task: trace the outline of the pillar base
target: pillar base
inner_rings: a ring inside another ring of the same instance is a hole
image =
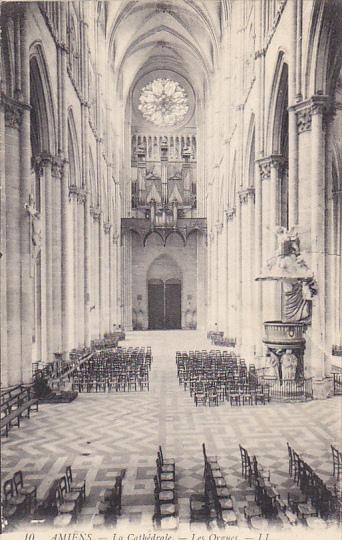
[[[313,398],[314,399],[326,399],[329,397],[333,396],[333,386],[332,379],[330,378],[322,378],[324,379],[313,378],[312,382]]]

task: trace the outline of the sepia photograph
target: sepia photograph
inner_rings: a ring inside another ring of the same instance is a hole
[[[0,1],[0,181],[1,533],[5,540],[320,540],[342,539],[342,0],[86,0],[36,1]]]

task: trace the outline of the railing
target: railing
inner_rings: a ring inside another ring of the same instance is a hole
[[[269,389],[269,395],[271,399],[283,401],[292,401],[312,399],[313,398],[312,379],[290,380],[269,379],[265,378],[263,379],[259,379],[259,384]]]
[[[334,395],[342,395],[342,374],[340,373],[333,373],[333,385]]]

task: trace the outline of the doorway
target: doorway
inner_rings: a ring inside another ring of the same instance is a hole
[[[152,279],[148,281],[148,313],[149,329],[153,330],[158,329],[181,329],[181,281],[177,279],[169,279],[165,281],[158,279]]]

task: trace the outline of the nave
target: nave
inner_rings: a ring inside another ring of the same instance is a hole
[[[64,473],[66,465],[71,465],[75,477],[86,480],[86,499],[78,520],[77,527],[89,527],[104,490],[112,486],[116,477],[122,469],[127,469],[123,484],[122,510],[116,527],[151,527],[154,510],[154,486],[155,462],[158,445],[162,445],[166,454],[176,459],[176,478],[180,525],[189,526],[189,496],[203,492],[203,457],[201,443],[205,443],[208,454],[217,456],[231,493],[239,526],[245,526],[244,506],[254,500],[254,491],[241,475],[241,462],[239,444],[248,449],[269,472],[281,495],[285,496],[293,483],[288,474],[288,460],[287,441],[307,461],[324,481],[328,481],[332,473],[330,444],[340,445],[337,440],[340,432],[340,397],[326,400],[322,408],[320,400],[301,403],[269,403],[267,407],[231,407],[228,402],[219,407],[195,407],[193,400],[178,382],[175,358],[176,351],[186,343],[188,349],[210,349],[211,345],[201,332],[156,331],[127,333],[124,347],[151,346],[153,355],[149,392],[80,393],[73,403],[56,405],[42,404],[39,412],[23,423],[20,429],[12,429],[9,437],[2,440],[2,460],[3,482],[17,470],[22,470],[27,483],[38,486],[37,499],[44,498],[52,481]]]

